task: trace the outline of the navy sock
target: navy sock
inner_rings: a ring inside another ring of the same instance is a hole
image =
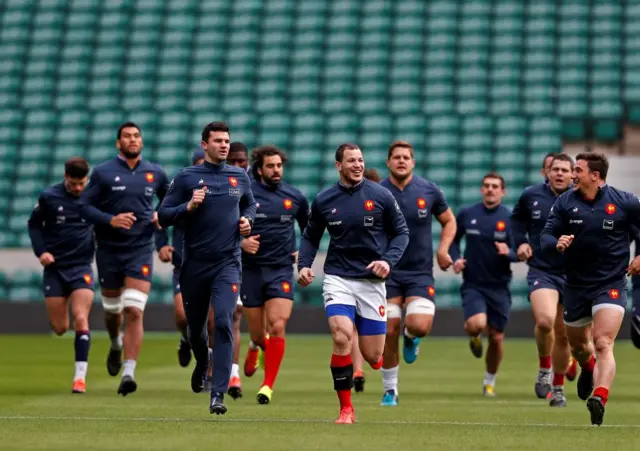
[[[76,331],[75,339],[74,343],[75,353],[75,362],[87,362],[90,346],[90,331]]]

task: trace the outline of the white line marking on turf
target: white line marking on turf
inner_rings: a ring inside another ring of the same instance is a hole
[[[334,420],[308,419],[278,419],[256,418],[232,418],[224,417],[217,421],[215,419],[150,417],[84,417],[62,416],[17,416],[0,416],[0,420],[15,421],[93,421],[134,422],[183,423],[206,422],[259,423],[290,423],[333,424]],[[520,427],[531,428],[592,428],[593,426],[585,424],[526,423],[492,422],[452,421],[446,421],[426,420],[422,421],[392,420],[372,420],[370,421],[357,421],[357,424],[393,425],[399,424],[404,425],[462,426]],[[614,424],[600,426],[607,428],[618,428],[639,429],[640,425],[636,424]]]

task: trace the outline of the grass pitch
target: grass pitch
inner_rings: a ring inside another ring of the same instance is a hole
[[[422,341],[420,357],[414,365],[400,364],[399,407],[379,407],[382,393],[380,373],[366,368],[367,383],[365,393],[354,395],[357,425],[333,425],[339,409],[329,370],[331,347],[329,336],[290,336],[287,342],[287,350],[271,405],[257,405],[255,396],[263,376],[261,369],[251,378],[243,377],[244,398],[234,401],[227,396],[228,414],[219,417],[208,414],[208,395],[190,392],[190,370],[178,366],[176,352],[178,335],[147,334],[136,372],[138,391],[124,398],[116,394],[119,379],[108,376],[105,365],[108,342],[106,336],[96,333],[92,339],[86,395],[71,395],[73,344],[72,337],[26,336],[0,336],[0,450],[191,450],[394,450],[498,450],[582,449],[640,450],[640,353],[626,341],[617,342],[618,373],[602,427],[591,427],[585,403],[577,398],[574,383],[567,383],[568,407],[553,409],[535,397],[533,387],[537,369],[536,349],[532,340],[507,340],[503,365],[496,384],[497,398],[482,398],[483,361],[473,358],[464,339],[427,339]],[[244,335],[242,357],[247,343]]]

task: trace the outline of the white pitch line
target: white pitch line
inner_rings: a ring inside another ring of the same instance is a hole
[[[83,417],[61,416],[0,416],[0,420],[13,421],[84,421],[127,422],[188,423],[207,423],[216,422],[221,423],[225,422],[238,423],[288,423],[333,424],[334,420],[308,419],[277,419],[255,418],[234,418],[224,417],[219,420],[215,418],[210,419],[184,418],[142,417]],[[582,428],[592,428],[593,426],[585,424],[526,423],[490,422],[444,421],[427,420],[423,421],[391,420],[372,420],[370,421],[357,421],[357,424],[399,425],[467,426],[513,427],[536,428],[559,428],[563,429]],[[636,424],[613,424],[600,426],[606,428],[639,429],[640,425]]]

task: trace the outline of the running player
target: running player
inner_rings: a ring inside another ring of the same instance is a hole
[[[535,336],[539,359],[539,368],[534,388],[537,398],[545,399],[551,394],[550,407],[566,407],[566,397],[564,391],[564,377],[569,364],[570,349],[563,320],[562,298],[561,294],[565,283],[564,270],[564,262],[561,254],[549,255],[543,252],[540,246],[540,234],[546,223],[550,210],[558,196],[570,188],[573,169],[573,160],[567,154],[557,154],[552,160],[547,181],[526,188],[513,210],[511,220],[517,254],[520,260],[528,262],[529,268],[527,279],[529,287],[529,297],[535,323]]]
[[[630,329],[631,329],[631,338],[633,343],[636,348],[640,349],[640,275],[634,275],[631,277],[632,281],[632,313]],[[633,227],[632,237],[631,238],[635,243],[635,257],[640,256],[640,228]]]
[[[69,304],[71,309],[75,334],[75,372],[73,380],[72,393],[85,393],[88,355],[90,347],[89,315],[94,297],[94,284],[92,266],[94,248],[93,227],[80,217],[78,205],[80,196],[87,183],[89,171],[89,164],[81,158],[70,158],[65,164],[64,181],[48,188],[41,193],[28,222],[28,229],[34,253],[44,268],[43,285],[45,300],[50,324],[56,335],[63,335],[69,328]]]
[[[505,185],[503,177],[493,171],[484,176],[481,189],[482,202],[461,209],[457,217],[457,233],[450,251],[454,261],[454,272],[463,274],[463,283],[460,289],[465,320],[464,328],[470,338],[470,349],[475,357],[482,358],[483,348],[480,334],[486,331],[489,339],[489,344],[486,356],[486,371],[483,383],[483,396],[495,396],[495,385],[496,377],[503,354],[504,333],[508,320],[511,301],[509,286],[512,276],[510,263],[518,260],[514,249],[510,221],[511,211],[500,203],[505,194]],[[460,240],[466,235],[466,247],[463,258],[460,254]]]
[[[154,230],[158,227],[157,214],[154,210],[153,198],[163,199],[168,187],[168,179],[163,169],[157,165],[142,159],[143,140],[140,128],[134,122],[126,122],[118,128],[116,144],[119,152],[115,158],[95,167],[88,186],[82,195],[81,213],[86,220],[94,224],[97,243],[96,260],[101,287],[106,326],[111,340],[111,346],[107,360],[107,371],[112,376],[117,376],[122,366],[122,351],[124,346],[124,367],[118,393],[124,396],[137,390],[134,373],[143,338],[143,314],[151,286],[153,266],[153,246]],[[123,312],[126,319],[124,338],[119,334],[123,319]]]
[[[448,205],[440,188],[413,173],[415,165],[414,150],[410,143],[403,141],[395,141],[389,146],[387,164],[389,171],[389,177],[380,183],[392,193],[400,208],[409,227],[410,237],[409,244],[401,259],[386,282],[387,300],[387,330],[382,374],[383,390],[382,406],[398,406],[399,338],[401,334],[402,309],[405,309],[403,336],[403,356],[406,363],[410,364],[415,361],[419,352],[419,340],[430,333],[435,313],[435,293],[433,271],[433,255],[432,218],[435,217],[442,226],[442,236],[437,253],[438,266],[444,271],[453,264],[449,249],[456,234],[456,219]]]
[[[251,339],[245,363],[245,374],[250,377],[255,372],[258,348],[263,349],[265,358],[264,366],[265,370],[264,380],[257,394],[257,401],[261,404],[267,404],[271,401],[274,385],[285,351],[285,330],[292,311],[294,296],[293,264],[295,260],[296,240],[294,225],[296,221],[302,231],[307,225],[309,213],[309,203],[301,192],[282,180],[287,157],[284,152],[273,146],[264,146],[253,151],[251,156],[253,177],[251,187],[256,203],[256,217],[251,236],[242,241],[242,301]]]
[[[559,252],[564,254],[567,280],[563,291],[564,311],[564,320],[573,354],[582,369],[577,382],[578,397],[586,401],[593,425],[602,425],[610,388],[615,377],[616,365],[613,350],[613,346],[623,320],[627,299],[627,286],[626,275],[640,273],[640,257],[636,257],[629,266],[630,252],[630,237],[633,233],[632,226],[640,227],[640,199],[634,195],[608,185],[606,181],[609,165],[607,157],[601,153],[590,152],[577,155],[573,175],[575,188],[564,193],[556,200],[540,238],[542,249],[547,252]]]
[[[351,356],[353,364],[354,374],[354,389],[356,393],[363,392],[364,390],[366,380],[364,372],[364,359],[360,351],[357,329],[354,327],[352,343]],[[381,178],[378,172],[375,168],[367,168],[364,172],[364,178],[376,183],[380,183]]]
[[[319,193],[313,202],[308,224],[301,239],[299,261],[299,283],[304,287],[312,283],[315,276],[311,267],[326,227],[331,237],[324,267],[323,298],[333,341],[333,352],[330,365],[334,384],[340,403],[340,414],[336,424],[352,424],[356,420],[351,398],[351,389],[353,385],[353,366],[350,353],[354,327],[358,329],[360,349],[364,358],[375,370],[381,368],[386,330],[386,291],[384,281],[402,256],[409,241],[409,232],[404,218],[398,205],[388,190],[363,178],[364,162],[361,150],[354,144],[343,144],[338,147],[335,158],[340,177],[339,183]]]

